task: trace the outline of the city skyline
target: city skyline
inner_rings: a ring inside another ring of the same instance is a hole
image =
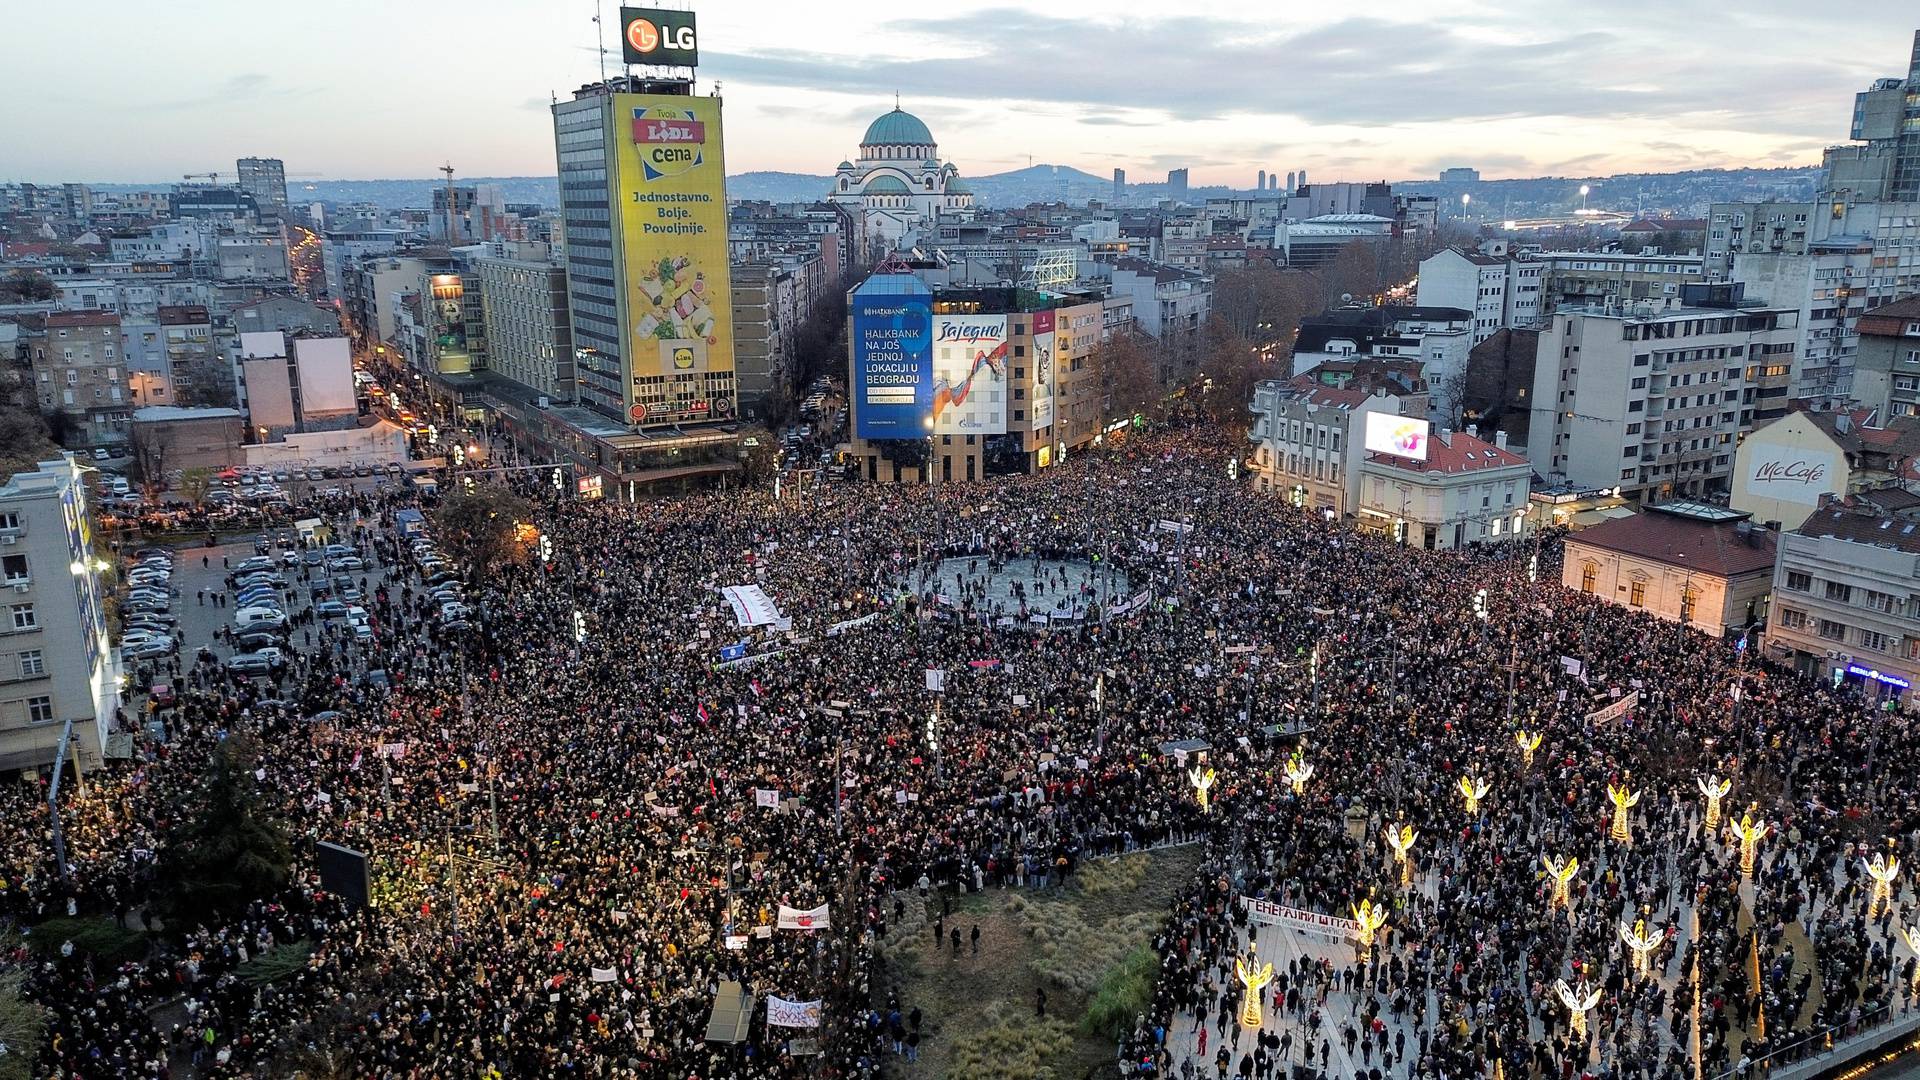
[[[1478,168],[1486,178],[1818,163],[1821,148],[1847,139],[1846,101],[1877,77],[1904,74],[1913,19],[1895,5],[1825,14],[1770,0],[1737,12],[1634,1],[1609,6],[1610,24],[1587,24],[1545,0],[1497,9],[1470,0],[1437,7],[1389,1],[1367,18],[1300,17],[1278,25],[1252,3],[1211,4],[1205,15],[1168,23],[1140,4],[951,5],[936,16],[886,19],[854,35],[790,7],[735,1],[700,5],[701,93],[723,84],[731,170],[824,173],[853,153],[863,127],[895,101],[924,119],[962,174],[985,175],[1043,162],[1158,181],[1168,168],[1190,167],[1194,183],[1251,186],[1256,171],[1307,170],[1318,180],[1426,177],[1452,165]],[[591,18],[520,0],[385,9],[349,2],[318,27],[223,0],[200,0],[133,35],[114,29],[94,44],[106,69],[139,70],[141,57],[189,51],[215,61],[170,67],[131,95],[73,79],[53,65],[87,34],[75,9],[26,9],[9,16],[24,39],[57,47],[23,51],[0,81],[14,100],[36,103],[0,118],[0,138],[16,149],[3,180],[164,183],[256,153],[286,159],[290,180],[428,177],[445,160],[463,175],[552,175],[549,103],[599,76]],[[458,44],[462,63],[449,69],[416,56],[437,35]],[[1707,18],[1737,49],[1699,49],[1702,19]],[[302,43],[263,59],[261,39]],[[608,5],[609,73],[619,69]]]

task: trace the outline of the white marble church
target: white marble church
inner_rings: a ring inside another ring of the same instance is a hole
[[[856,162],[840,162],[828,201],[854,210],[862,220],[862,233],[893,248],[912,243],[919,237],[930,234],[937,220],[968,220],[973,216],[973,196],[953,165],[941,163],[932,133],[921,120],[897,107],[873,121],[862,138]]]

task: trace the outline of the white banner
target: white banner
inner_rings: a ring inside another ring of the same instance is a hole
[[[755,802],[757,807],[777,808],[779,803],[779,790],[773,789],[754,788]]]
[[[782,929],[818,930],[831,928],[829,909],[828,905],[822,904],[812,910],[802,910],[782,905],[778,909],[777,926]]]
[[[930,668],[925,670],[925,685],[927,690],[938,692],[944,692],[945,670],[937,668]]]
[[[1360,934],[1360,924],[1355,920],[1284,906],[1265,900],[1242,898],[1252,920],[1263,925],[1273,925],[1326,937],[1358,941]]]
[[[404,758],[407,747],[407,742],[399,742],[395,743],[384,743],[379,746],[378,756],[396,760]]]
[[[822,1012],[822,1001],[791,1001],[770,995],[767,999],[767,1025],[772,1026],[802,1028],[817,1028],[821,1026]]]
[[[1587,722],[1596,724],[1609,722],[1622,716],[1638,704],[1640,692],[1636,690],[1625,695],[1615,702],[1586,716]]]
[[[596,983],[610,983],[616,981],[616,971],[612,968],[592,967],[590,971],[592,981]]]
[[[721,590],[732,608],[737,624],[742,626],[775,625],[784,619],[777,606],[759,585],[739,585],[726,587]]]
[[[883,613],[876,611],[865,616],[836,623],[828,627],[825,632],[826,636],[831,637],[837,636],[847,630],[867,624],[879,619]]]

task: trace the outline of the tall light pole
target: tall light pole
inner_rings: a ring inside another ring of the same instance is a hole
[[[1582,200],[1581,213],[1584,217],[1588,211],[1587,202],[1587,198],[1590,192],[1590,185],[1582,184],[1578,190]]]

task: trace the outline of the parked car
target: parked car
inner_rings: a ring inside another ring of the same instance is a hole
[[[347,570],[352,571],[364,569],[364,561],[356,555],[345,555],[332,560],[330,568],[336,570]]]
[[[123,647],[123,655],[138,659],[150,659],[164,657],[171,654],[174,647],[174,638],[164,635],[157,635],[143,640],[129,648]]]
[[[280,664],[264,652],[236,654],[227,660],[226,665],[229,670],[237,673],[249,675],[260,675],[269,674]]]
[[[260,631],[241,634],[232,639],[235,648],[246,651],[256,651],[263,648],[279,648],[283,643],[283,638],[275,633]]]
[[[246,630],[262,627],[278,627],[287,625],[287,618],[284,612],[276,608],[254,606],[235,611],[234,622],[237,629]]]
[[[347,617],[349,613],[348,605],[338,600],[325,600],[315,606],[315,613],[321,618],[327,620]]]

